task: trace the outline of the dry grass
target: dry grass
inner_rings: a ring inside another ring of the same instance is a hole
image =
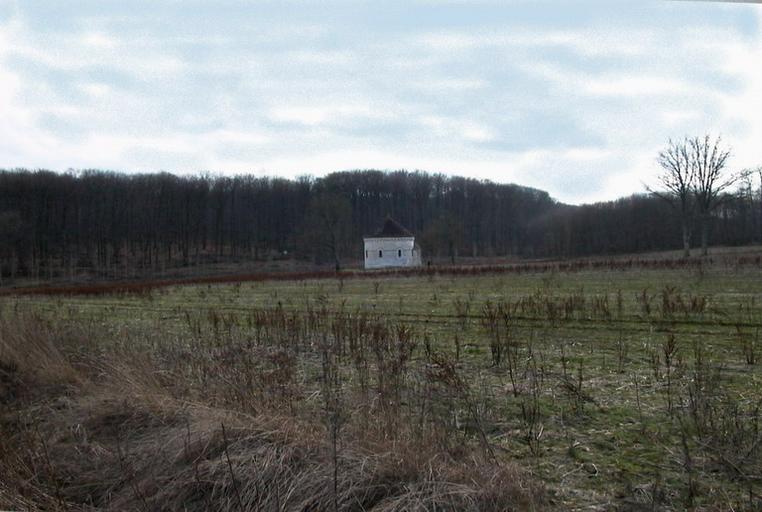
[[[710,258],[702,257],[683,258],[674,252],[667,252],[594,258],[582,258],[563,260],[526,260],[519,262],[491,262],[487,259],[479,259],[477,264],[371,270],[352,269],[338,273],[333,270],[317,269],[309,270],[222,274],[183,276],[158,279],[145,279],[81,283],[37,284],[32,286],[0,287],[0,295],[59,296],[97,296],[130,295],[148,297],[153,291],[176,286],[247,283],[289,281],[347,279],[380,279],[394,277],[405,277],[409,278],[443,276],[462,277],[534,274],[571,273],[595,271],[680,270],[694,270],[700,272],[709,267],[718,266],[729,268],[762,268],[762,256],[756,248],[745,248],[736,250],[725,249]]]
[[[101,297],[0,297],[0,313],[9,330],[24,329],[24,313],[46,319],[32,328],[46,332],[82,384],[34,385],[31,405],[51,404],[44,396],[80,396],[37,411],[25,405],[22,419],[42,432],[57,432],[96,416],[102,400],[120,400],[169,422],[173,411],[196,432],[196,414],[212,414],[205,430],[230,447],[248,432],[291,430],[277,438],[314,448],[321,463],[323,489],[339,509],[347,460],[363,460],[366,466],[392,467],[408,490],[430,478],[482,492],[496,473],[516,464],[547,486],[554,503],[562,510],[759,510],[762,505],[762,367],[759,362],[762,304],[759,269],[716,254],[715,264],[675,269],[592,270],[561,273],[541,270],[523,275],[447,276],[247,283],[173,287],[139,295],[109,295]],[[93,413],[52,421],[51,412],[59,413],[88,397]],[[240,482],[235,454],[229,449],[216,462]],[[35,467],[38,475],[50,474],[41,455]],[[130,439],[124,451],[129,455],[140,444]],[[8,383],[21,379],[19,371],[8,372]],[[243,483],[228,497],[237,504]],[[40,488],[55,499],[56,486]]]
[[[257,402],[256,413],[232,406],[227,398],[194,394],[178,383],[179,353],[158,355],[150,352],[99,352],[87,349],[88,336],[60,331],[33,318],[15,316],[0,325],[0,509],[47,510],[273,510],[291,511],[354,510],[390,511],[427,510],[537,510],[545,508],[542,490],[525,474],[510,466],[498,463],[465,444],[460,451],[443,451],[439,444],[411,436],[400,426],[400,436],[388,437],[346,419],[334,458],[324,418],[290,414],[284,403],[276,401]],[[367,409],[366,404],[343,397],[345,407],[351,410]],[[220,357],[216,371],[225,372],[226,358]],[[219,389],[206,387],[207,394]]]

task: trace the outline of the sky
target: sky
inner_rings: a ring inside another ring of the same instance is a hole
[[[644,190],[658,172],[656,156],[669,139],[708,134],[719,136],[732,151],[731,169],[762,166],[762,6],[736,3],[675,1],[420,0],[386,1],[313,0],[209,1],[0,0],[0,168],[103,169],[131,172],[242,174],[293,177],[353,169],[425,170],[546,189],[555,199],[574,204],[614,199]]]

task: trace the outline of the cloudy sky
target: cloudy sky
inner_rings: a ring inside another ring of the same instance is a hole
[[[762,6],[733,3],[649,1],[420,0],[386,1],[265,0],[261,1],[99,1],[0,0],[0,168],[111,169],[131,172],[164,170],[177,173],[248,173],[289,177],[358,168],[429,170],[544,188],[560,200],[576,203],[609,199],[639,191],[656,171],[655,155],[670,137],[720,133],[733,151],[733,168],[762,165]]]

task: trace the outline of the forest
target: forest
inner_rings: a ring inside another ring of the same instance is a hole
[[[0,170],[0,278],[69,276],[87,270],[107,275],[124,275],[125,270],[140,273],[211,263],[293,258],[313,264],[352,266],[359,262],[363,236],[375,232],[388,214],[417,234],[426,260],[445,263],[470,258],[562,258],[675,249],[681,247],[681,222],[669,203],[645,192],[614,201],[576,206],[555,201],[547,192],[523,186],[422,172],[361,170],[292,179],[246,175],[228,176],[205,174],[178,176],[167,173],[131,174],[94,170],[58,173],[45,170]],[[719,207],[711,213],[709,245],[739,245],[757,243],[762,239],[762,192],[755,176],[750,174],[731,192],[724,193]]]

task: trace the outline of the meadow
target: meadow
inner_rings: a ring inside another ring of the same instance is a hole
[[[762,267],[757,259],[730,256],[721,259],[619,264],[544,265],[516,272],[453,270],[414,273],[185,284],[72,294],[10,294],[0,297],[0,403],[3,407],[0,507],[87,510],[103,508],[273,510],[761,510],[762,506],[762,340]]]

